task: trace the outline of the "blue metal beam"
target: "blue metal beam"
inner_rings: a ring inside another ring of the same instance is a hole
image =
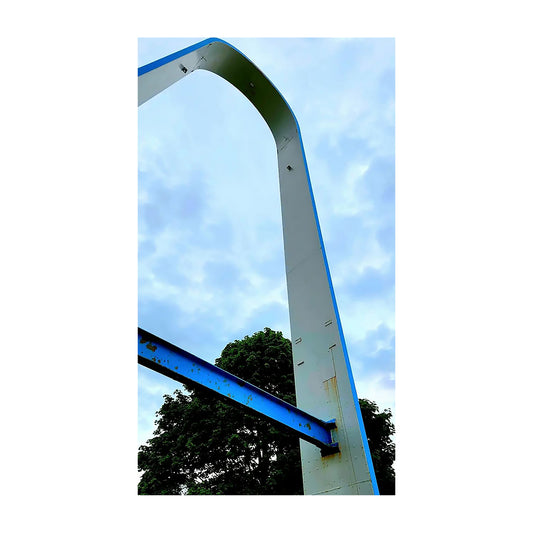
[[[199,386],[239,405],[250,410],[296,434],[301,438],[318,446],[321,450],[323,456],[338,452],[338,444],[332,441],[331,429],[335,428],[335,421],[323,421],[237,377],[138,327],[138,363],[144,366],[183,383]]]

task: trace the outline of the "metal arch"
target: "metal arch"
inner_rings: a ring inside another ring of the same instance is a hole
[[[138,102],[139,106],[157,94],[196,70],[206,70],[217,74],[238,89],[257,109],[269,127],[274,137],[278,152],[293,138],[299,138],[299,126],[290,108],[280,93],[260,70],[240,52],[228,43],[219,39],[211,38],[139,68]]]
[[[305,494],[379,494],[373,466],[341,325],[312,191],[300,130],[296,119],[285,99],[268,79],[245,55],[223,40],[210,38],[139,68],[138,75],[138,106],[196,70],[202,69],[215,73],[233,85],[254,105],[266,122],[273,135],[277,149],[285,259],[297,403],[298,407],[323,420],[336,419],[340,453],[323,458],[317,448],[309,443],[301,441],[301,450],[304,490]]]

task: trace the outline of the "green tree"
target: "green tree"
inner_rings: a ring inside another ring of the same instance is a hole
[[[359,402],[366,433],[379,490],[381,495],[391,495],[395,494],[395,474],[393,466],[395,455],[395,445],[391,438],[395,431],[392,421],[392,414],[389,408],[380,413],[377,403],[364,399],[360,399]]]
[[[204,390],[186,386],[187,394],[177,390],[173,396],[166,395],[162,407],[158,412],[154,437],[139,449],[138,466],[142,474],[138,488],[139,494],[279,494],[303,494],[299,439],[278,429],[270,423],[216,398]],[[280,334],[266,327],[262,332],[228,344],[214,364],[294,405],[295,395],[291,343]],[[370,430],[376,427],[379,431],[375,438],[368,434],[372,455],[386,439],[386,429],[391,430],[390,418],[380,416],[372,402],[367,402],[362,410],[363,417],[371,415]],[[379,449],[378,458],[385,457]],[[390,422],[383,426],[382,420]]]

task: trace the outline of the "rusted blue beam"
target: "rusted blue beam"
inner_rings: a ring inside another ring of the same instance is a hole
[[[260,415],[296,434],[301,438],[318,446],[324,456],[338,452],[338,443],[333,442],[331,431],[335,426],[335,421],[323,421],[241,379],[166,341],[138,327],[138,363],[144,366],[183,383],[199,386]]]

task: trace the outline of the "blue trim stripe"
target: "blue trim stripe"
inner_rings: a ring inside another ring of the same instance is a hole
[[[194,51],[216,42],[219,43],[224,44],[231,48],[237,52],[251,63],[254,64],[246,55],[229,43],[219,38],[209,38],[176,52],[145,65],[138,68],[138,76],[140,76],[167,64]],[[279,91],[269,79],[265,76],[284,101],[294,117],[294,114]]]
[[[196,50],[214,42],[220,42],[225,43],[221,40],[216,38],[210,38],[190,46],[182,50],[178,51],[138,68],[138,77],[151,71],[192,52]]]

